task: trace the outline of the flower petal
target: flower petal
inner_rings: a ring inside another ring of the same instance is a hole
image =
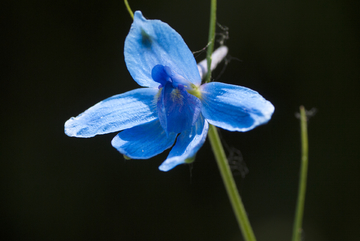
[[[180,35],[167,24],[159,20],[146,20],[140,11],[136,11],[134,15],[134,21],[125,42],[124,52],[126,65],[133,79],[140,85],[146,87],[157,87],[159,84],[154,81],[151,76],[152,70],[154,66],[159,64],[170,67],[173,71],[182,76],[194,84],[199,85],[201,81],[197,65],[192,53]]]
[[[200,86],[202,107],[202,113],[209,123],[230,131],[242,131],[242,132],[250,130],[257,126],[265,123],[269,121],[274,111],[274,106],[255,91],[244,87],[233,85],[216,82],[213,82]]]
[[[154,120],[154,121],[125,130],[121,132],[113,138],[112,142],[112,146],[118,150],[121,153],[131,158],[136,159],[147,159],[159,154],[172,146],[175,140],[177,133],[171,133],[167,135],[161,126],[159,120]]]
[[[171,84],[172,83],[168,83],[161,89],[161,93],[158,99],[157,104],[158,115],[160,122],[162,126],[167,133],[172,132],[179,133],[185,130],[190,129],[195,122],[197,120],[201,110],[201,104],[200,100],[196,97],[190,94],[182,87],[173,88]]]
[[[158,89],[146,88],[140,88],[108,98],[96,104],[78,116],[70,118],[65,124],[65,132],[68,136],[81,137],[92,137],[99,134],[104,134],[119,131],[157,119],[155,95],[158,93]]]
[[[194,126],[189,130],[182,132],[177,138],[176,143],[170,152],[166,160],[159,166],[159,170],[163,171],[167,171],[171,169],[180,164],[184,164],[186,159],[193,157],[203,144],[205,142],[208,130],[208,124],[202,115],[200,115]]]

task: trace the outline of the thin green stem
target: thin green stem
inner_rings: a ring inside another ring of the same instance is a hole
[[[134,18],[134,16],[133,12],[130,7],[130,5],[129,5],[127,0],[124,0],[125,5],[127,9],[127,10],[132,18]]]
[[[215,126],[210,125],[208,133],[209,138],[221,175],[228,195],[236,217],[241,231],[245,240],[246,241],[256,241],[252,228],[249,221],[244,207],[237,189],[236,184],[234,180],[223,148],[216,128]]]
[[[301,240],[302,226],[305,199],[306,187],[307,180],[308,160],[308,142],[307,123],[307,119],[306,112],[304,106],[300,106],[300,118],[301,134],[302,152],[301,165],[299,185],[297,204],[295,213],[295,217],[293,230],[293,234],[292,241],[297,241]]]
[[[217,1],[215,0],[211,0],[210,20],[209,31],[208,43],[209,43],[207,50],[207,68],[208,70],[207,75],[205,79],[205,83],[206,83],[210,82],[211,78],[211,65],[212,57],[211,57],[214,47],[215,32],[216,26],[216,11]]]
[[[209,128],[208,134],[211,145],[213,151],[228,195],[236,217],[239,227],[242,232],[245,241],[256,241],[255,237],[246,213],[245,209],[243,205],[234,180],[222,145],[216,128],[215,126],[210,125]],[[210,20],[209,33],[209,37],[208,39],[209,43],[207,51],[207,68],[208,70],[205,82],[206,83],[210,82],[211,78],[211,64],[212,58],[211,56],[214,48],[214,44],[216,23],[216,12],[217,0],[211,0]]]

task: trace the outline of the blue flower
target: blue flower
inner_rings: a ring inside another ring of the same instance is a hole
[[[122,131],[112,139],[112,145],[121,153],[133,159],[147,159],[159,154],[168,148],[172,148],[166,160],[158,168],[163,171],[167,171],[180,164],[185,163],[187,159],[194,156],[206,139],[209,123],[218,127],[231,131],[248,131],[259,125],[267,122],[271,117],[274,110],[273,105],[256,92],[244,87],[217,82],[213,82],[201,85],[201,80],[197,64],[191,52],[180,35],[167,24],[158,20],[148,20],[143,17],[141,11],[136,11],[134,17],[134,21],[125,42],[124,52],[126,65],[133,79],[142,87],[125,93],[113,96],[98,103],[76,117],[70,118],[65,124],[65,132],[68,136],[89,138],[96,135]]]

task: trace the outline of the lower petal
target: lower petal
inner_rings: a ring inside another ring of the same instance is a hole
[[[186,159],[193,157],[203,144],[205,142],[208,130],[208,124],[202,115],[200,115],[194,126],[190,130],[182,132],[177,138],[176,143],[170,152],[167,158],[158,168],[162,171],[167,171],[171,169],[180,164],[184,164]]]
[[[126,129],[113,138],[112,142],[112,146],[118,150],[121,153],[133,159],[147,159],[152,157],[161,153],[172,146],[174,142],[176,137],[176,133],[171,133],[167,135],[161,126],[159,120],[155,120],[155,121],[134,127],[130,129]]]
[[[200,87],[201,95],[200,99],[202,103],[202,107],[201,112],[208,121],[211,124],[230,131],[242,131],[242,132],[250,130],[257,126],[265,123],[269,121],[274,111],[274,107],[270,102],[266,100],[257,92],[247,88],[235,85],[216,82],[210,82],[212,83],[205,84]]]

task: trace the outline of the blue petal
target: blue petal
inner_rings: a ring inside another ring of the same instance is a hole
[[[171,133],[167,135],[161,126],[158,119],[154,121],[122,131],[112,139],[112,146],[118,150],[121,153],[131,158],[136,159],[147,159],[159,154],[172,146],[174,142],[176,137],[176,133]]]
[[[180,164],[183,164],[187,158],[193,157],[203,144],[205,142],[208,130],[208,124],[202,115],[200,115],[194,126],[189,130],[182,132],[178,137],[176,143],[170,152],[167,158],[158,168],[162,171],[167,171],[171,169]]]
[[[134,21],[125,42],[124,52],[126,65],[133,79],[140,85],[146,87],[156,87],[159,85],[152,78],[151,73],[154,66],[159,64],[165,66],[169,66],[173,71],[182,76],[194,84],[199,85],[201,81],[197,65],[192,53],[180,35],[167,24],[158,20],[146,20],[140,11],[136,11],[134,15]]]
[[[81,137],[92,137],[99,134],[104,134],[114,132],[133,127],[134,126],[149,122],[155,119],[157,119],[155,95],[158,93],[158,89],[146,88],[140,88],[121,94],[113,96],[98,103],[87,110],[78,116],[70,118],[65,124],[65,132],[68,136]]]
[[[160,122],[162,126],[167,133],[172,132],[179,133],[185,130],[190,129],[197,119],[200,113],[201,109],[201,104],[200,100],[196,97],[188,93],[183,87],[173,88],[171,83],[167,83],[161,90],[161,94],[158,99],[157,105],[158,115]]]
[[[202,113],[209,123],[224,129],[231,131],[242,131],[242,132],[250,130],[257,126],[265,123],[269,121],[274,111],[274,106],[255,91],[244,87],[233,85],[216,82],[213,82],[200,86],[202,107]]]

